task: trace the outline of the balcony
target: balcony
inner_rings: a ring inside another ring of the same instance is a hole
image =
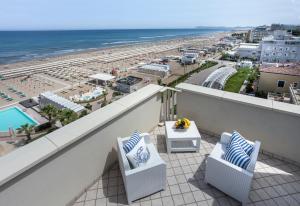
[[[205,160],[212,150],[222,132],[237,129],[251,140],[256,139],[262,141],[262,152],[259,157],[251,192],[249,205],[300,205],[300,153],[299,149],[300,141],[300,110],[298,106],[210,89],[188,84],[180,84],[177,88],[181,93],[154,85],[150,85],[135,92],[34,142],[7,155],[0,159],[0,205],[18,206],[23,205],[37,206],[70,205],[82,206],[93,205],[127,205],[125,193],[117,162],[116,147],[116,138],[122,136],[128,136],[135,130],[151,132],[151,137],[163,159],[167,162],[167,190],[139,200],[133,204],[138,205],[240,205],[234,199],[208,185],[204,184]],[[157,126],[163,119],[173,119],[175,103],[178,117],[187,117],[195,121],[202,136],[200,153],[166,153],[164,127]],[[162,105],[162,95],[164,100]]]
[[[165,131],[164,127],[156,127],[151,133],[152,141],[155,143],[160,154],[167,164],[167,190],[136,201],[132,204],[141,206],[146,205],[158,206],[187,205],[240,205],[237,201],[211,186],[204,183],[205,165],[206,158],[212,150],[219,137],[212,135],[200,130],[202,136],[201,143],[200,153],[173,153],[168,155],[166,151],[165,139]],[[261,154],[256,167],[256,171],[250,196],[251,201],[249,205],[254,205],[258,204],[263,205],[296,205],[300,204],[300,168],[294,165],[281,160],[276,159],[269,155]],[[106,172],[98,179],[76,200],[73,206],[86,206],[127,205],[127,202],[122,178],[117,164],[114,164],[111,169]]]

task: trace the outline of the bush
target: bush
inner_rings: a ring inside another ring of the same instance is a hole
[[[122,93],[118,91],[114,91],[112,96],[114,97],[122,95]]]
[[[88,114],[87,110],[84,110],[80,113],[79,118],[80,118],[87,115]]]
[[[267,99],[268,95],[267,92],[263,91],[258,91],[260,92],[256,92],[255,95],[257,97]]]
[[[246,93],[252,93],[254,91],[252,86],[253,84],[252,83],[248,83],[246,87]]]
[[[42,131],[51,127],[51,123],[49,122],[45,122],[47,123],[41,124],[35,127],[35,132],[38,132]]]

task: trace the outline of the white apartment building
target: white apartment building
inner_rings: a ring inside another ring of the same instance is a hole
[[[248,59],[259,60],[260,58],[260,46],[259,44],[247,43],[241,43],[239,47],[236,50],[238,56],[243,59]]]
[[[290,35],[288,35],[286,31],[274,31],[274,35],[264,38],[262,42],[261,43],[261,62],[279,63],[300,62],[300,38],[294,37]]]

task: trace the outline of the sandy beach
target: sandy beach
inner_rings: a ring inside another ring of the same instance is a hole
[[[164,56],[181,56],[177,48],[190,46],[200,48],[210,46],[217,43],[221,37],[229,33],[215,33],[215,35],[186,38],[181,38],[169,40],[148,43],[127,45],[69,54],[60,56],[17,63],[4,65],[0,65],[0,73],[2,80],[0,83],[0,90],[6,98],[0,97],[0,106],[4,106],[24,100],[30,97],[34,97],[45,91],[53,91],[67,98],[73,95],[91,90],[93,86],[87,84],[90,75],[102,72],[106,73],[110,73],[114,67],[118,69],[118,78],[129,74],[141,77],[145,80],[145,84],[152,83],[156,83],[158,78],[154,76],[137,73],[134,69],[140,64],[145,63],[149,63]],[[171,68],[171,75],[170,79],[182,74],[182,68],[175,64]]]

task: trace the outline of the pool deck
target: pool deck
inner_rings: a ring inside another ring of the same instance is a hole
[[[20,104],[18,103],[14,103],[3,107],[0,107],[0,110],[4,110],[12,107],[17,107],[21,109],[22,111],[28,115],[39,124],[43,124],[47,122],[48,120],[40,115],[40,114],[31,108],[26,108]]]

